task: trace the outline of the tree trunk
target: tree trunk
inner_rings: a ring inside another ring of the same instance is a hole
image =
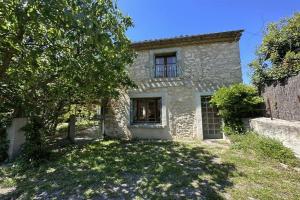
[[[75,141],[76,125],[76,119],[75,115],[71,115],[69,119],[68,130],[68,134],[67,138],[71,141],[70,142],[74,143]]]

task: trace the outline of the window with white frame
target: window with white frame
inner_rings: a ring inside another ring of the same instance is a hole
[[[162,107],[161,102],[161,97],[158,97],[154,98],[133,98],[131,102],[132,102],[132,122],[133,124],[146,123],[161,123],[161,111]]]
[[[169,54],[155,55],[155,67],[154,72],[155,78],[173,77],[177,77],[178,75],[177,62],[176,53],[171,53]]]

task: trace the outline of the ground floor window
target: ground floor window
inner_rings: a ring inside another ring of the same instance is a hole
[[[133,117],[133,123],[160,123],[161,121],[161,99],[160,97],[158,98],[136,98],[132,99],[132,105],[133,113],[132,111]]]

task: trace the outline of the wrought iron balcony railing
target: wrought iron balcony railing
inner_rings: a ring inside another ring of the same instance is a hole
[[[166,78],[179,77],[183,74],[182,71],[181,67],[177,64],[169,64],[167,65],[155,65],[153,69],[153,77],[156,78]]]

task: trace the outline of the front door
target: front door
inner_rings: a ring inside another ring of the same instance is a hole
[[[221,126],[222,122],[221,117],[220,118],[217,114],[217,109],[210,104],[210,102],[211,96],[201,96],[202,119],[203,133],[204,140],[205,139],[222,139],[223,137],[223,135],[221,131]]]

